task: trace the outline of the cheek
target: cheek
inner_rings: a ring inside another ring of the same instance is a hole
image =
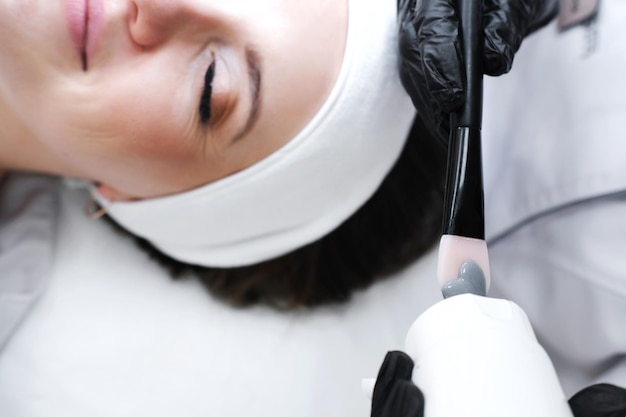
[[[186,159],[193,153],[192,141],[188,139],[191,134],[190,129],[183,120],[177,119],[167,106],[160,106],[156,103],[149,106],[146,101],[140,100],[136,102],[115,104],[111,106],[111,115],[101,122],[100,131],[109,131],[108,135],[104,134],[101,142],[106,151],[123,156],[132,156],[136,158],[164,162],[173,162]]]
[[[163,79],[162,74],[128,70],[121,73],[108,75],[106,79],[98,79],[98,84],[61,89],[57,89],[47,96],[47,110],[39,117],[37,135],[45,145],[66,162],[83,172],[88,177],[94,180],[108,183],[130,193],[143,194],[155,194],[178,190],[182,184],[168,184],[174,180],[186,183],[192,181],[192,167],[197,165],[203,154],[203,142],[199,139],[194,124],[195,118],[191,112],[196,108],[187,90],[179,88],[179,81]],[[126,73],[138,74],[129,78]]]
[[[133,159],[168,159],[173,160],[183,158],[190,152],[190,141],[185,139],[190,133],[189,123],[185,121],[174,100],[166,99],[168,93],[161,95],[158,90],[136,91],[142,88],[129,89],[125,84],[117,88],[109,88],[105,91],[91,93],[91,97],[79,96],[64,100],[68,104],[56,106],[55,110],[48,113],[41,124],[45,131],[41,132],[47,144],[55,150],[71,156],[109,159],[118,158],[125,163]]]
[[[178,87],[183,81],[163,78],[162,71],[155,74],[146,73],[142,78],[133,77],[119,83],[116,88],[109,89],[102,101],[102,116],[96,128],[97,131],[110,132],[109,136],[119,138],[108,145],[120,151],[147,157],[177,159],[189,154],[192,143],[190,138],[195,136],[192,124],[193,116],[189,113],[193,108],[191,99],[185,97]]]
[[[38,138],[49,151],[82,176],[97,182],[107,184],[129,194],[143,197],[170,193],[186,187],[190,175],[188,168],[195,157],[194,152],[168,117],[165,117],[159,106],[146,106],[144,100],[112,100],[102,107],[107,109],[100,111],[95,105],[92,111],[86,111],[87,107],[57,107],[54,113],[50,112],[40,124],[40,132]]]

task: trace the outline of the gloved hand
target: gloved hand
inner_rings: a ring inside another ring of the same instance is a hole
[[[414,363],[408,355],[400,351],[388,352],[379,371],[372,397],[372,406],[371,417],[423,417],[424,409],[424,398],[422,392],[412,383],[412,376]]]
[[[456,5],[459,0],[398,0],[399,20],[400,75],[403,84],[410,96],[421,118],[432,134],[444,143],[448,143],[449,121],[449,114],[460,106],[464,100],[464,70],[458,19],[456,15]],[[490,75],[500,75],[510,71],[514,56],[518,50],[524,37],[546,24],[556,15],[558,8],[558,0],[483,0],[483,24],[484,28],[483,69],[484,73]]]
[[[580,391],[569,400],[570,407],[576,417],[622,417],[626,416],[626,390],[611,384],[597,384],[588,387]]]
[[[387,354],[380,369],[374,389],[372,400],[372,408],[371,417],[424,417],[424,397],[422,393],[411,381],[414,363],[409,356],[399,351],[392,351]],[[610,384],[597,384],[584,389],[577,393],[569,400],[569,404],[575,417],[626,417],[626,390]]]

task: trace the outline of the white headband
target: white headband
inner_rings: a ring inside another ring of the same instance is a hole
[[[180,261],[203,266],[224,267],[244,266],[277,257],[317,240],[337,227],[359,209],[374,193],[399,156],[409,131],[415,112],[410,100],[401,86],[397,72],[396,32],[396,0],[349,0],[348,36],[344,60],[337,80],[327,101],[304,129],[283,147],[251,167],[225,178],[190,191],[170,196],[131,202],[109,202],[101,196],[95,196],[102,205],[111,205],[107,214],[130,232],[146,239],[164,253]]]

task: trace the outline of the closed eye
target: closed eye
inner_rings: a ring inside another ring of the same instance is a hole
[[[213,82],[215,74],[215,62],[214,60],[207,70],[204,81],[204,85],[201,97],[199,106],[199,110],[200,120],[203,125],[207,126],[211,118],[211,105]]]

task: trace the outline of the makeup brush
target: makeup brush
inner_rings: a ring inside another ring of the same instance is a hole
[[[484,229],[484,204],[482,170],[481,141],[483,80],[481,60],[483,43],[481,0],[458,0],[462,41],[462,50],[465,62],[466,85],[465,90],[465,103],[456,113],[451,116],[444,209],[443,234],[440,242],[437,275],[444,297],[468,292],[485,296],[490,284],[489,261]]]

